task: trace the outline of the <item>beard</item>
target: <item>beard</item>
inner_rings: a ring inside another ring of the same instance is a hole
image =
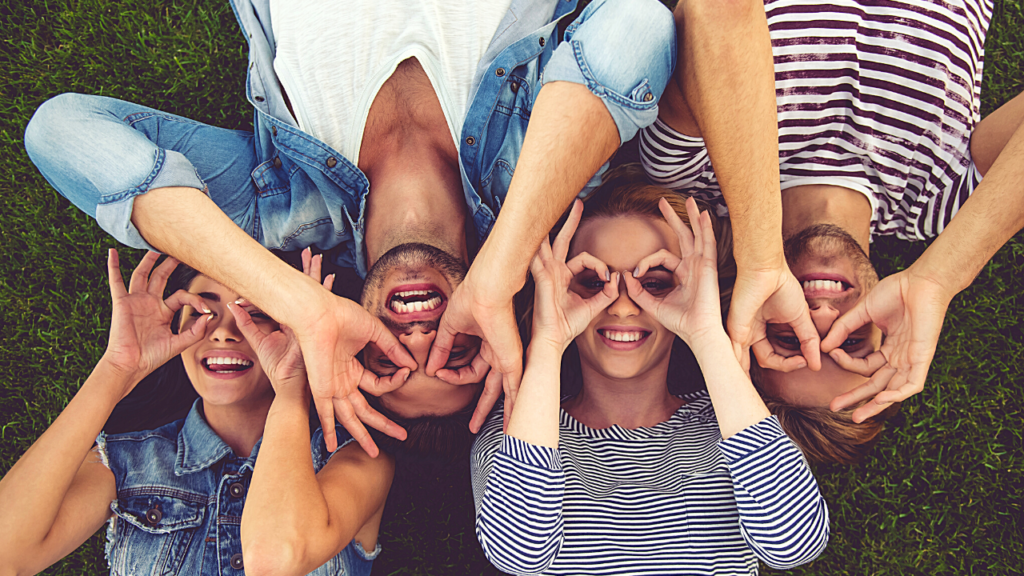
[[[459,258],[439,248],[427,244],[411,242],[395,246],[379,258],[368,271],[361,297],[361,304],[368,309],[372,308],[376,297],[389,273],[398,268],[418,268],[427,267],[435,269],[445,277],[454,289],[464,279],[469,267]]]
[[[837,261],[848,260],[853,263],[856,277],[863,293],[870,291],[879,281],[878,274],[864,250],[849,233],[837,226],[830,224],[818,224],[804,229],[784,241],[784,255],[791,269],[804,258],[815,258],[827,266]]]

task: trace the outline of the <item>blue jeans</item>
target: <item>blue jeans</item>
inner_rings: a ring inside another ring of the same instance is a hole
[[[134,197],[153,189],[172,186],[202,189],[235,223],[268,249],[293,250],[313,245],[324,251],[343,244],[334,263],[366,273],[363,237],[368,180],[356,166],[323,143],[297,129],[294,119],[281,115],[283,96],[265,88],[276,86],[276,80],[262,77],[273,67],[264,47],[267,31],[251,22],[253,13],[267,8],[258,0],[234,0],[233,6],[250,41],[250,69],[246,93],[256,110],[255,132],[224,130],[131,103],[95,96],[65,93],[42,104],[24,135],[28,154],[50,184],[119,241],[136,248],[150,248],[130,220]],[[480,239],[485,239],[503,202],[520,152],[533,104],[543,82],[566,81],[582,84],[604,101],[624,142],[657,117],[657,104],[676,63],[675,27],[670,12],[656,0],[595,0],[566,30],[564,42],[558,42],[557,18],[573,0],[560,1],[552,20],[510,39],[498,34],[492,43],[497,54],[477,79],[459,147],[467,205]],[[529,22],[535,5],[550,12],[552,0],[515,0],[508,21]]]

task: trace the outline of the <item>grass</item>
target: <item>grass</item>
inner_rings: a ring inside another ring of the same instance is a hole
[[[228,5],[220,0],[153,1],[125,5],[98,0],[53,0],[0,5],[0,198],[0,406],[0,470],[6,471],[58,414],[104,350],[110,306],[102,269],[106,249],[117,245],[90,220],[52,190],[29,162],[21,142],[24,128],[35,108],[47,98],[69,90],[122,98],[227,128],[250,129],[252,113],[243,95],[247,48]],[[833,539],[821,559],[795,572],[803,574],[1017,574],[1024,559],[1024,538],[1019,518],[1024,517],[1024,403],[1020,386],[1024,378],[1024,235],[1018,234],[951,305],[926,391],[908,401],[869,460],[858,468],[820,467],[816,472],[831,509]],[[399,474],[381,532],[385,551],[375,565],[375,574],[463,574],[494,573],[480,554],[472,528],[472,503],[465,469],[444,472]],[[985,114],[1024,89],[1024,0],[1000,0],[987,43],[983,110]],[[59,575],[106,573],[99,535],[45,573]],[[902,269],[921,253],[925,246],[882,239],[874,245],[872,257],[883,275]],[[125,269],[141,256],[128,250]]]

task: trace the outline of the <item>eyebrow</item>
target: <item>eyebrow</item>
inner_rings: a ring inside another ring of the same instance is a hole
[[[202,292],[198,294],[198,295],[205,300],[209,300],[213,302],[220,302],[220,296],[215,293],[206,292]]]
[[[673,273],[672,271],[661,265],[660,265],[649,268],[647,272],[663,272],[671,274]]]

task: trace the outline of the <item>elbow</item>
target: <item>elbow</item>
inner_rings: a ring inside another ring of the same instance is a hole
[[[768,566],[777,570],[788,570],[813,561],[825,550],[829,539],[829,530],[826,522],[824,529],[812,530],[802,534],[800,539],[796,542],[782,550],[768,550],[762,549],[763,554],[759,554],[760,559]]]
[[[556,538],[541,542],[518,541],[514,542],[507,540],[509,535],[505,533],[504,538],[496,538],[490,535],[478,525],[477,532],[478,539],[485,556],[492,565],[503,572],[516,575],[534,575],[541,574],[547,571],[557,556],[561,545],[561,538]]]
[[[243,539],[243,561],[245,573],[250,576],[301,576],[307,573],[301,569],[303,555],[301,548],[293,543],[284,541],[278,537],[256,538],[251,540]]]

